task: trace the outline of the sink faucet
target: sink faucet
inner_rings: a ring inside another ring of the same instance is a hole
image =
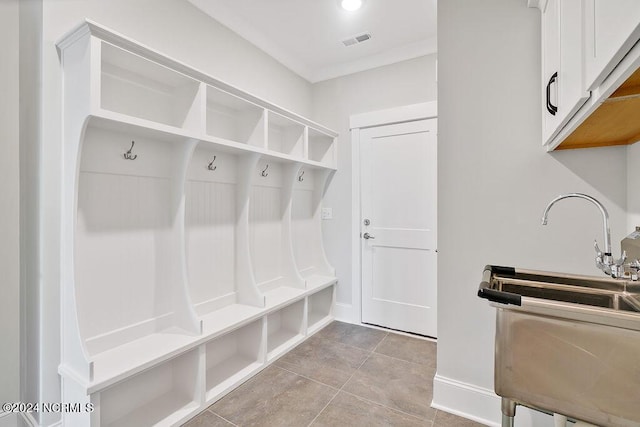
[[[561,195],[552,200],[547,206],[544,211],[542,219],[542,225],[546,225],[549,211],[554,204],[559,201],[568,198],[580,198],[591,202],[598,207],[602,215],[603,221],[604,243],[604,253],[600,251],[597,241],[593,243],[596,251],[596,259],[595,257],[596,266],[608,275],[615,277],[619,275],[621,266],[624,262],[626,257],[623,254],[623,258],[616,263],[612,257],[611,241],[608,212],[604,206],[596,199],[588,195],[580,193],[568,193],[570,194]]]

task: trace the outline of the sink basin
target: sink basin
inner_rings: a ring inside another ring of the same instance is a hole
[[[488,266],[490,278],[482,282],[479,292],[479,296],[494,302],[518,305],[522,305],[522,297],[559,302],[632,313],[640,313],[640,283],[624,280],[557,273],[551,273],[528,270],[519,270],[502,267]],[[600,313],[606,316],[606,311]],[[535,302],[530,299],[529,303]]]
[[[497,308],[495,347],[495,391],[502,399],[503,423],[514,416],[516,405],[523,405],[559,414],[600,426],[640,427],[640,358],[640,285],[636,282],[607,278],[535,271],[493,266],[486,266],[478,293],[480,297],[487,299]]]
[[[605,290],[594,288],[571,285],[549,284],[551,283],[541,284],[505,283],[501,283],[498,288],[502,291],[523,296],[570,303],[592,306],[632,312],[640,312],[640,302],[637,296],[623,291]]]

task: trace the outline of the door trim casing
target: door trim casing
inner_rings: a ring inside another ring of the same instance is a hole
[[[351,163],[352,175],[352,221],[351,226],[352,288],[352,303],[349,311],[342,307],[340,319],[358,324],[362,324],[361,295],[361,274],[362,262],[360,250],[360,231],[361,208],[360,193],[361,189],[360,176],[360,130],[366,128],[427,119],[437,118],[437,101],[428,102],[352,115],[350,117],[350,122],[352,157]]]

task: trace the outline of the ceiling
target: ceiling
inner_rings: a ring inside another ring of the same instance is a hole
[[[192,4],[264,51],[290,69],[312,83],[414,58],[436,52],[436,0],[365,0],[362,8],[355,12],[348,12],[339,7],[339,0],[189,0]],[[372,39],[345,48],[342,40],[362,34],[369,33]]]

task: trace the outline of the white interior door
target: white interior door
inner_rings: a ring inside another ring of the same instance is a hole
[[[436,215],[437,187],[437,118],[363,129],[360,134],[361,205],[362,313],[362,322],[429,336],[436,337],[437,329],[436,303],[437,299],[436,273],[437,257]]]

